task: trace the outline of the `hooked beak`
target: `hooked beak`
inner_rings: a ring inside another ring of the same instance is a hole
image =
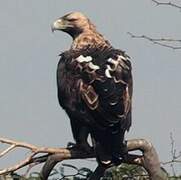
[[[61,19],[58,19],[54,22],[53,23],[51,26],[52,33],[53,32],[57,30],[62,30],[66,28],[65,21],[64,20],[60,18]]]
[[[62,18],[57,19],[54,23],[53,21],[53,24],[51,26],[52,33],[53,32],[57,30],[64,30],[69,27],[73,27],[69,24],[69,22]]]

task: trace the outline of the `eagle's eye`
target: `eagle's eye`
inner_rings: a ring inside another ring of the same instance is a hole
[[[67,21],[73,22],[77,20],[76,18],[67,18]]]
[[[77,18],[69,15],[67,15],[62,18],[65,20],[71,22],[73,22],[77,20]]]

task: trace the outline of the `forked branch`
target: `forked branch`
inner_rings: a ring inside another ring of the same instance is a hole
[[[15,141],[4,138],[0,138],[0,142],[4,144],[8,144],[9,146],[4,150],[0,153],[0,157],[2,157],[6,155],[11,151],[15,150],[18,147],[24,148],[29,150],[30,152],[29,156],[24,159],[20,162],[14,165],[4,169],[0,170],[0,175],[5,174],[16,171],[17,170],[25,166],[32,165],[32,164],[36,165],[41,163],[45,163],[41,171],[42,179],[45,180],[47,179],[51,171],[57,163],[67,159],[78,159],[91,158],[95,157],[95,153],[93,152],[89,154],[88,154],[77,149],[78,150],[73,150],[65,148],[57,148],[39,147],[28,143]],[[128,150],[129,152],[137,150],[140,150],[142,153],[142,155],[129,154],[127,159],[124,163],[140,165],[146,169],[151,180],[163,180],[167,179],[167,174],[161,169],[160,164],[157,153],[151,143],[143,139],[134,139],[132,140],[128,140],[127,143]]]
[[[165,2],[161,2],[157,0],[150,0],[153,2],[158,6],[170,6],[178,9],[181,10],[181,6],[170,1]]]
[[[134,35],[133,33],[129,32],[127,33],[132,37],[130,38],[144,39],[149,41],[153,43],[154,44],[168,48],[175,49],[173,50],[177,50],[181,49],[181,39],[177,39],[165,38],[152,38],[148,36],[144,35]]]

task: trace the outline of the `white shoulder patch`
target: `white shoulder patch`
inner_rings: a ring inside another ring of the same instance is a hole
[[[85,57],[82,55],[81,55],[75,59],[77,60],[77,61],[81,63],[86,62],[88,62],[92,61],[92,57],[91,56],[87,56]]]
[[[114,71],[116,70],[119,63],[119,61],[117,60],[115,60],[111,58],[110,59],[109,57],[108,62],[112,64],[112,69],[111,66],[109,70]]]
[[[107,65],[107,69],[105,70],[105,74],[107,78],[112,78],[112,77],[110,73],[111,68],[110,65]]]
[[[90,68],[94,70],[97,70],[101,68],[99,66],[94,64],[91,62],[90,61],[88,65],[89,67]]]
[[[118,55],[117,58],[118,59],[114,59],[110,58],[106,61],[111,65],[107,65],[107,67],[105,71],[105,74],[107,78],[115,78],[115,82],[118,82],[115,77],[112,77],[111,72],[117,71],[116,70],[118,66],[119,65],[120,65],[125,68],[129,69],[129,68],[125,63],[125,61],[129,60],[129,56]]]

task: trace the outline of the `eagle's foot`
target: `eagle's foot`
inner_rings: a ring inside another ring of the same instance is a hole
[[[76,143],[68,142],[67,147],[68,149],[73,150],[79,150],[84,152],[88,154],[92,153],[93,152],[93,148],[87,143]]]

